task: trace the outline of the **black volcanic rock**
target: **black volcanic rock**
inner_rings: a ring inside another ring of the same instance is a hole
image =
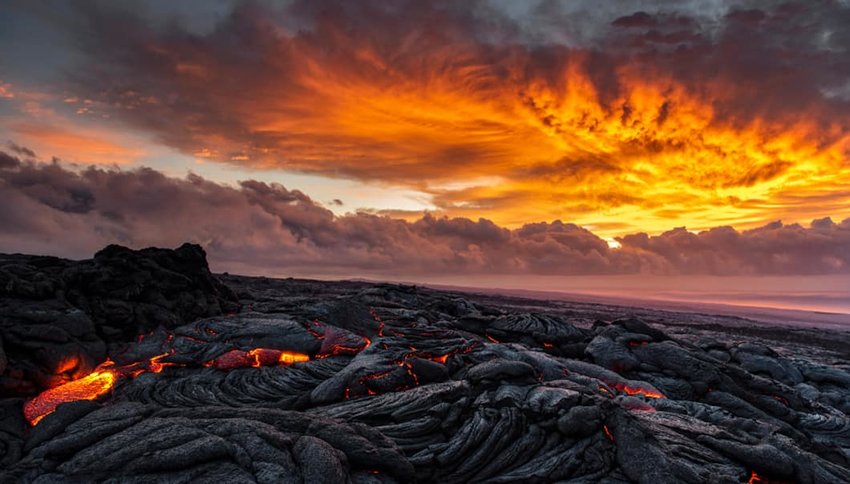
[[[20,415],[22,399],[0,399],[3,480],[11,482],[102,480],[112,482],[599,482],[850,482],[850,363],[841,343],[850,343],[847,333],[814,330],[789,335],[769,328],[721,326],[690,315],[659,312],[627,317],[622,308],[557,304],[491,296],[460,295],[409,286],[223,277],[245,303],[245,310],[234,315],[206,315],[204,308],[221,311],[234,299],[192,256],[165,251],[132,252],[111,248],[94,259],[108,266],[100,277],[90,266],[78,270],[74,285],[50,271],[11,269],[30,298],[4,296],[3,304],[31,315],[23,324],[8,326],[16,342],[53,347],[57,362],[98,340],[115,363],[115,386],[95,400],[62,404],[29,430]],[[111,325],[119,338],[149,329],[148,316],[166,310],[166,324],[131,345],[119,346],[95,329]],[[74,310],[66,328],[55,322],[66,302]],[[77,264],[54,259],[31,264],[53,267]],[[72,306],[66,297],[49,296],[58,292],[78,294]],[[21,361],[9,353],[7,369]],[[126,304],[139,310],[109,312]],[[297,353],[301,359],[279,363]],[[811,342],[800,346],[800,334]]]
[[[198,245],[185,244],[176,250],[150,249],[134,251],[114,244],[97,253],[93,259],[75,262],[51,257],[0,255],[0,397],[31,395],[62,381],[85,375],[106,358],[108,349],[159,327],[172,328],[200,318],[237,311],[239,306],[234,293],[210,274],[203,249]]]

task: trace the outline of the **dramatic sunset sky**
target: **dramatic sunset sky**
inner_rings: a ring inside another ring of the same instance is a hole
[[[0,5],[0,250],[84,258],[110,242],[136,247],[202,243],[215,269],[254,274],[425,279],[446,275],[509,276],[625,275],[772,276],[850,274],[850,0],[751,1],[558,1],[540,0],[420,1],[65,1],[11,0]]]

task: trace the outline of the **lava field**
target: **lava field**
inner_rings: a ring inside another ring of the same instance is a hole
[[[463,294],[402,285],[254,278],[210,274],[202,248],[187,244],[175,250],[108,247],[87,261],[72,261],[38,256],[0,254],[0,482],[355,482],[671,482],[850,483],[850,336],[847,332],[771,327],[740,319],[488,295]]]

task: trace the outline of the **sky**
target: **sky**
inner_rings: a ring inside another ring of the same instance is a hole
[[[0,4],[0,205],[0,252],[28,252],[84,259],[110,242],[134,247],[203,244],[215,269],[250,274],[428,279],[437,276],[693,275],[788,277],[850,274],[850,4],[847,0],[763,1],[558,1],[552,0],[390,1],[80,1],[8,0]]]

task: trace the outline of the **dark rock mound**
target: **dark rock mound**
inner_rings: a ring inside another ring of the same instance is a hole
[[[66,380],[80,378],[105,359],[109,349],[159,327],[172,328],[200,318],[238,311],[239,307],[235,294],[210,273],[203,249],[198,245],[186,244],[175,250],[149,249],[134,251],[114,244],[97,253],[93,259],[74,262],[51,257],[0,255],[0,397],[27,396]]]

